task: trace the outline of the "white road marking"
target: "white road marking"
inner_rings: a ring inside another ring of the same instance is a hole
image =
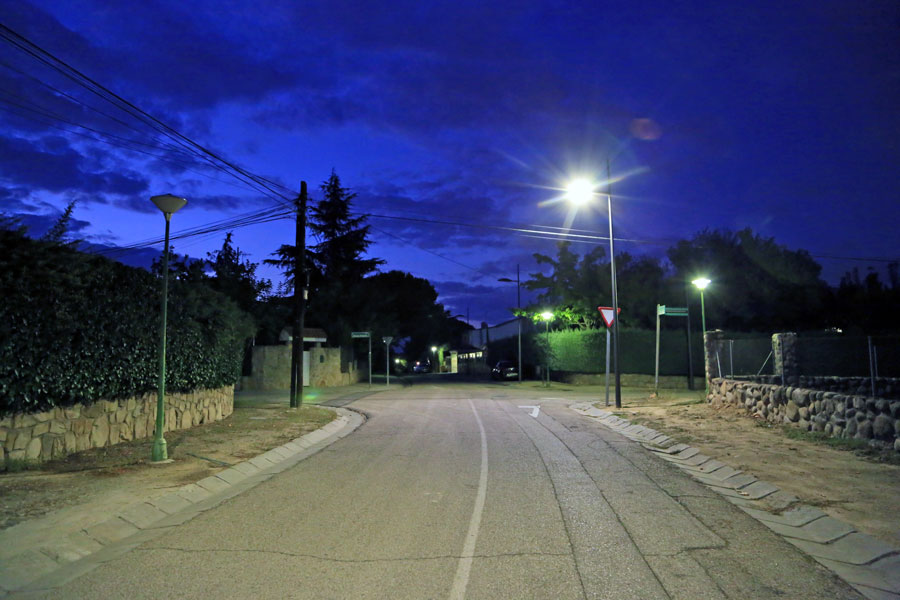
[[[530,405],[520,405],[517,407],[521,408],[532,409],[531,413],[530,414],[532,417],[537,418],[539,414],[540,408],[540,406]]]
[[[488,472],[488,462],[486,433],[482,422],[471,399],[468,400],[477,421],[481,437],[481,466],[478,490],[466,537],[464,547],[458,565],[449,597],[452,600],[464,600],[470,573],[483,510],[485,502]]]

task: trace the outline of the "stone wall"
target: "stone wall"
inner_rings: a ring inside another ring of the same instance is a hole
[[[853,395],[872,396],[872,379],[868,377],[840,377],[818,376],[795,376],[788,379],[787,383],[797,387]],[[900,399],[900,378],[879,377],[875,379],[876,392],[875,396],[895,400]],[[781,384],[781,377],[777,375],[761,375],[759,376],[742,376],[734,377],[735,380],[749,382],[773,384]]]
[[[117,401],[99,401],[89,405],[78,404],[66,407],[57,407],[45,412],[13,415],[0,419],[0,468],[6,470],[8,462],[40,462],[90,448],[110,446],[121,442],[151,437],[155,428],[157,393],[153,392],[141,396]],[[165,400],[165,431],[188,428],[204,423],[221,420],[233,412],[233,385],[213,390],[199,390],[188,394],[167,393]]]
[[[776,424],[787,423],[808,431],[818,431],[834,437],[867,440],[874,445],[889,446],[900,452],[900,401],[788,386],[714,378],[710,384],[709,401],[714,404],[726,403],[741,406],[754,416]]]
[[[245,391],[281,391],[290,389],[291,346],[285,345],[254,346],[252,356],[252,374],[241,379],[240,390]],[[314,347],[305,351],[309,361],[309,385],[313,387],[335,387],[356,383],[361,379],[355,363],[351,362],[347,372],[341,372],[341,348]]]

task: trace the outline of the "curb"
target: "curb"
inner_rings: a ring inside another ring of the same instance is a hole
[[[246,461],[234,465],[218,473],[154,499],[133,504],[107,520],[36,549],[30,549],[3,562],[0,566],[0,597],[21,592],[30,592],[57,587],[90,570],[102,562],[164,532],[167,528],[181,524],[285,470],[355,431],[367,419],[360,413],[349,409],[327,407],[338,414],[338,418],[316,430]],[[82,560],[96,556],[97,561]]]
[[[654,430],[628,421],[585,402],[570,405],[572,409],[599,422],[608,428],[638,443],[658,457],[674,465],[717,493],[841,578],[865,597],[873,600],[900,599],[900,551],[868,535],[856,531],[853,526],[833,518],[817,508],[802,504],[797,497],[773,485],[702,454],[698,449],[682,444]]]

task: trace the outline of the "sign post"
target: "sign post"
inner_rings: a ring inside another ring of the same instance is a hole
[[[368,388],[371,389],[372,379],[372,352],[371,337],[370,332],[366,331],[364,332],[351,332],[351,337],[355,339],[358,338],[366,338],[368,341]]]
[[[606,334],[606,355],[605,401],[605,405],[607,408],[610,404],[609,400],[610,386],[610,329],[615,320],[614,316],[617,312],[611,307],[597,307],[607,327]],[[622,309],[618,309],[619,314]]]
[[[659,377],[659,365],[660,343],[660,316],[667,316],[688,317],[688,309],[685,307],[668,307],[665,305],[657,305],[656,334],[655,365],[655,393],[658,397]]]
[[[386,387],[389,387],[390,379],[389,370],[390,372],[390,344],[393,339],[393,336],[383,336],[382,340],[386,347]]]

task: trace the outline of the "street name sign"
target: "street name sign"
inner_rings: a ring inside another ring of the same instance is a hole
[[[351,332],[351,337],[354,338],[369,338],[370,336],[370,332]]]

